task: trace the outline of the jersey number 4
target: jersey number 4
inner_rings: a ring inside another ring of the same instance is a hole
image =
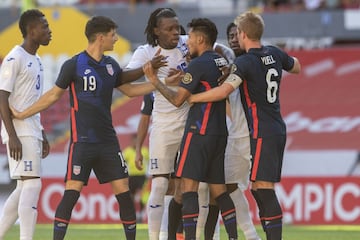
[[[270,68],[267,72],[266,76],[267,88],[267,101],[270,103],[274,103],[276,100],[277,99],[278,83],[276,80],[272,80],[272,78],[273,76],[278,77],[279,74],[275,68]]]

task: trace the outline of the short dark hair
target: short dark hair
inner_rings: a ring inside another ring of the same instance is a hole
[[[28,26],[38,22],[40,22],[40,20],[39,19],[44,17],[45,16],[42,12],[37,9],[31,9],[22,13],[20,17],[19,23],[19,27],[23,37],[24,39],[27,35],[27,28]]]
[[[95,16],[88,20],[88,21],[85,28],[85,34],[89,42],[93,42],[95,39],[95,35],[98,33],[107,33],[114,29],[116,29],[118,27],[116,23],[110,18],[103,16]]]
[[[214,45],[214,44],[216,41],[218,33],[216,25],[212,21],[207,18],[195,18],[190,22],[188,23],[188,27],[193,29],[193,31],[197,31],[203,33],[206,37],[210,45]]]
[[[176,13],[175,12],[172,8],[157,8],[156,10],[152,12],[148,20],[148,22],[144,32],[146,36],[147,42],[149,44],[152,46],[156,46],[157,44],[157,37],[154,33],[154,29],[156,28],[158,23],[161,18],[172,18],[177,17]]]
[[[238,27],[235,25],[236,24],[232,22],[228,24],[226,30],[226,34],[228,39],[229,39],[229,35],[231,30],[233,27]]]

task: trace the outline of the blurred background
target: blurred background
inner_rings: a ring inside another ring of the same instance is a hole
[[[84,25],[91,15],[105,15],[114,19],[119,26],[118,31],[119,39],[113,52],[107,53],[113,56],[122,66],[126,65],[135,48],[146,42],[144,31],[150,12],[159,7],[171,7],[177,12],[180,22],[184,27],[193,17],[208,17],[216,23],[219,32],[218,41],[227,45],[226,26],[240,13],[246,10],[251,10],[261,14],[266,22],[263,44],[274,44],[284,49],[298,58],[303,66],[301,74],[294,76],[285,74],[280,95],[283,115],[288,127],[288,138],[284,161],[282,182],[277,185],[276,191],[283,208],[285,222],[295,224],[360,224],[360,77],[360,0],[178,0],[33,0],[0,0],[0,63],[13,46],[22,42],[17,20],[22,10],[30,8],[40,8],[45,14],[49,22],[53,37],[49,46],[40,48],[38,52],[45,67],[45,91],[53,86],[62,63],[68,58],[85,49],[87,43],[84,33]],[[43,188],[39,205],[39,223],[50,223],[64,187],[63,182],[66,165],[67,149],[69,138],[69,110],[68,95],[65,94],[60,101],[42,113],[42,121],[51,144],[51,153],[43,162]],[[118,221],[117,205],[109,188],[99,186],[93,177],[89,186],[85,188],[73,214],[72,222],[87,223],[114,223]],[[141,97],[130,99],[115,92],[113,108],[113,122],[123,149],[131,144],[131,137],[136,131],[140,115]],[[15,183],[9,179],[5,146],[0,144],[0,209]],[[255,204],[248,194],[253,220],[258,223]],[[149,184],[145,184],[144,193],[148,190]]]

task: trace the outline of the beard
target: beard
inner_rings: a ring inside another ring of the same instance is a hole
[[[192,52],[194,53],[190,53],[190,58],[193,59],[199,56],[198,52]]]

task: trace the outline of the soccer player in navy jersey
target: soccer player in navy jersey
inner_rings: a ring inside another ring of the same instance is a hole
[[[223,220],[230,239],[237,239],[236,218],[235,207],[229,195],[226,190],[224,175],[224,155],[227,138],[225,99],[217,102],[198,103],[191,106],[189,112],[186,122],[185,129],[180,150],[180,159],[176,171],[176,175],[181,178],[181,186],[183,207],[182,208],[183,223],[185,232],[185,240],[196,239],[196,227],[199,210],[198,193],[199,182],[207,182],[209,185],[210,192],[221,209]],[[191,94],[210,90],[218,85],[217,79],[222,75],[220,68],[228,64],[227,60],[218,54],[212,49],[217,37],[217,29],[214,23],[205,18],[193,19],[188,25],[189,29],[189,38],[187,42],[190,53],[193,58],[188,67],[185,74],[182,78],[178,91],[173,91],[160,81],[155,70],[148,63],[144,67],[144,72],[147,77],[168,101],[178,107],[182,105]]]
[[[154,109],[152,113],[152,127],[149,140],[150,159],[148,168],[148,172],[152,177],[151,189],[147,205],[148,223],[149,240],[162,240],[167,239],[172,240],[176,239],[176,231],[181,219],[181,195],[178,190],[179,181],[175,178],[175,191],[174,198],[168,203],[165,197],[168,188],[170,175],[174,170],[174,159],[179,150],[187,116],[189,110],[189,106],[186,101],[180,107],[175,107],[170,103],[157,91],[155,91],[154,102]],[[161,48],[161,55],[165,56],[167,61],[167,66],[159,68],[157,72],[158,77],[162,81],[175,71],[186,71],[188,64],[188,48],[186,42],[189,36],[181,34],[181,27],[178,17],[173,9],[169,8],[158,8],[151,13],[145,31],[147,43],[138,47],[134,53],[126,68],[132,69],[141,66],[152,57]],[[203,228],[206,219],[208,200],[207,201],[208,191],[203,186],[207,184],[201,184],[199,188],[199,200],[202,206],[199,217],[198,228]],[[169,204],[169,217],[168,232],[161,231],[162,218],[164,211]],[[227,54],[233,54],[231,49],[221,44],[216,43],[213,48],[227,58]],[[171,86],[175,91],[178,87],[178,81],[175,86]]]
[[[218,101],[225,98],[232,92],[240,87],[240,91],[250,131],[250,143],[252,159],[252,166],[250,174],[250,181],[252,182],[251,191],[258,205],[260,219],[268,240],[282,240],[282,211],[274,190],[274,186],[276,182],[280,182],[283,157],[286,139],[286,126],[283,120],[280,112],[279,91],[282,74],[282,70],[292,73],[299,73],[301,67],[297,58],[290,56],[285,52],[278,48],[273,46],[265,46],[261,44],[261,39],[264,28],[264,22],[260,15],[250,12],[245,12],[236,18],[235,22],[237,26],[237,34],[240,47],[247,52],[235,59],[235,64],[232,69],[232,72],[222,85],[207,92],[191,96],[188,100],[192,103],[214,101]]]
[[[228,96],[227,103],[227,127],[229,132],[225,154],[224,166],[225,170],[225,182],[229,193],[234,203],[237,217],[237,223],[239,227],[243,232],[246,240],[260,240],[250,214],[248,202],[244,192],[249,186],[249,177],[251,165],[250,154],[250,140],[248,126],[244,109],[241,102],[240,91],[234,91]],[[241,49],[237,37],[237,27],[232,21],[226,29],[228,44],[234,52],[235,55],[231,62],[235,61],[235,56],[237,57],[245,53],[245,50]],[[205,232],[207,236],[212,236],[214,234],[208,231],[213,229],[219,214],[219,210],[217,206],[210,204],[209,209]]]
[[[134,205],[128,188],[128,170],[122,155],[116,133],[112,124],[111,108],[113,88],[116,88],[129,96],[145,95],[155,89],[150,83],[134,84],[127,83],[139,78],[144,74],[141,68],[123,72],[118,63],[111,57],[104,55],[104,51],[113,50],[114,43],[118,40],[116,33],[117,26],[114,21],[107,17],[101,16],[94,16],[86,23],[85,34],[88,40],[88,45],[85,51],[81,52],[65,62],[62,67],[54,87],[47,92],[35,103],[21,113],[13,111],[15,117],[22,119],[45,109],[57,101],[69,87],[71,111],[71,138],[68,157],[67,170],[65,178],[66,184],[64,194],[56,210],[54,224],[54,240],[60,240],[64,239],[71,216],[72,211],[79,197],[83,186],[87,184],[92,169],[100,183],[110,183],[120,208],[120,218],[123,223],[126,239],[135,240],[136,230],[136,217]],[[162,55],[156,55],[149,64],[157,68],[167,63],[162,60]]]

